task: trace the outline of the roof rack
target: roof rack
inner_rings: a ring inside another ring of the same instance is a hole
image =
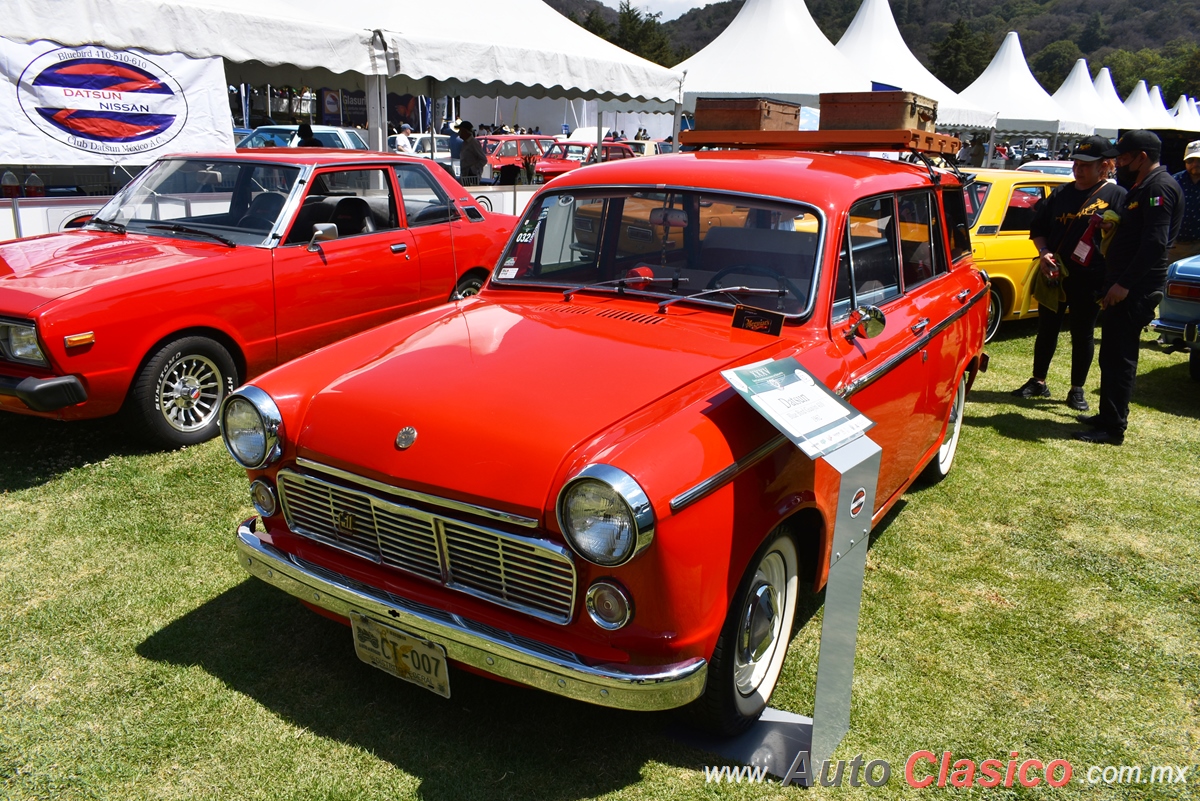
[[[894,129],[890,130],[823,130],[813,131],[741,130],[692,130],[681,132],[679,138],[682,144],[699,147],[703,146],[748,149],[819,151],[909,151],[927,154],[947,155],[956,154],[961,146],[960,140],[953,136],[914,129]]]

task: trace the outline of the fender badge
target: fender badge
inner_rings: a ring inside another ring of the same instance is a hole
[[[401,429],[396,438],[395,443],[396,448],[400,450],[405,450],[412,446],[415,442],[417,437],[417,432],[415,428],[407,425],[405,428]]]
[[[865,488],[859,488],[853,496],[850,505],[850,517],[855,518],[861,512],[865,504],[866,496]]]

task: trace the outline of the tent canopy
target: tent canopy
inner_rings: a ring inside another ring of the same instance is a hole
[[[935,77],[912,53],[904,41],[887,0],[865,0],[837,45],[839,51],[873,80],[925,96],[938,102],[938,124],[957,127],[980,128],[994,128],[998,114],[963,102],[956,93]]]
[[[994,58],[982,74],[959,95],[962,100],[973,105],[998,109],[997,129],[1001,132],[1086,135],[1092,133],[1093,127],[1086,122],[1072,119],[1039,84],[1032,74],[1025,59],[1017,32],[1009,31]]]
[[[1200,130],[1200,117],[1186,95],[1180,95],[1176,104],[1172,110],[1177,126],[1184,130],[1196,132]]]
[[[348,2],[332,7],[316,0],[178,0],[123,0],[119,3],[80,2],[76,0],[0,0],[5,37],[20,41],[49,40],[66,45],[100,44],[115,49],[135,48],[154,53],[179,53],[197,58],[219,56],[230,62],[374,76],[395,76],[388,88],[422,94],[513,94],[648,102],[660,106],[678,101],[683,74],[653,64],[616,47],[577,26],[539,0],[507,0],[502,4],[477,0],[462,0],[451,8],[417,0],[393,0],[387,3]]]
[[[1138,122],[1125,106],[1117,93],[1108,68],[1102,67],[1093,82],[1093,86],[1102,105],[1101,112],[1109,122],[1117,123],[1116,128],[1124,130],[1136,129],[1140,127]]]
[[[1152,98],[1144,80],[1140,80],[1124,103],[1126,107],[1137,121],[1139,128],[1155,130],[1175,130],[1177,126],[1175,119],[1168,113],[1161,103],[1155,102]]]
[[[688,73],[683,95],[685,108],[694,109],[696,96],[765,97],[813,106],[817,104],[822,92],[862,92],[871,90],[870,79],[822,34],[802,0],[746,0],[738,14],[725,30],[706,47],[675,67]]]
[[[1096,129],[1096,133],[1110,138],[1115,137],[1120,129],[1130,127],[1127,115],[1117,115],[1099,95],[1091,78],[1086,59],[1080,58],[1076,62],[1070,73],[1053,97],[1053,98],[1068,116],[1092,124]]]

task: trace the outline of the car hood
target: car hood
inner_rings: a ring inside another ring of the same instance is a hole
[[[380,357],[349,372],[314,394],[296,438],[297,455],[410,489],[539,518],[558,469],[578,447],[646,405],[699,378],[766,349],[777,349],[779,340],[719,326],[677,324],[676,318],[577,297],[572,302],[508,305],[480,300],[422,329]],[[415,444],[403,451],[396,447],[397,434],[406,426],[417,429]]]
[[[182,266],[196,260],[213,256],[215,247],[205,244],[137,235],[121,235],[84,231],[43,236],[0,244],[0,314],[27,316],[46,303],[77,291],[167,266]],[[233,252],[219,244],[215,252]]]

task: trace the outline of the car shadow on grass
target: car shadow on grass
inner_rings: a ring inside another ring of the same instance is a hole
[[[46,419],[0,412],[0,449],[5,457],[0,463],[0,491],[20,490],[40,485],[70,470],[114,456],[147,454],[152,450],[130,433],[127,424],[115,417],[65,423]]]
[[[1200,417],[1200,383],[1190,378],[1187,354],[1178,354],[1179,361],[1165,366],[1154,368],[1138,375],[1133,396],[1134,403],[1168,414],[1196,419]]]
[[[364,664],[355,656],[350,628],[311,612],[291,597],[260,581],[248,579],[156,632],[138,646],[137,653],[146,659],[186,667],[197,666],[297,727],[361,748],[420,780],[419,797],[432,800],[537,798],[552,801],[603,795],[640,782],[647,762],[657,762],[696,772],[697,788],[703,783],[702,767],[719,760],[671,740],[663,731],[678,718],[672,713],[638,713],[607,709],[480,677],[460,669],[450,672],[451,699],[446,700]]]

